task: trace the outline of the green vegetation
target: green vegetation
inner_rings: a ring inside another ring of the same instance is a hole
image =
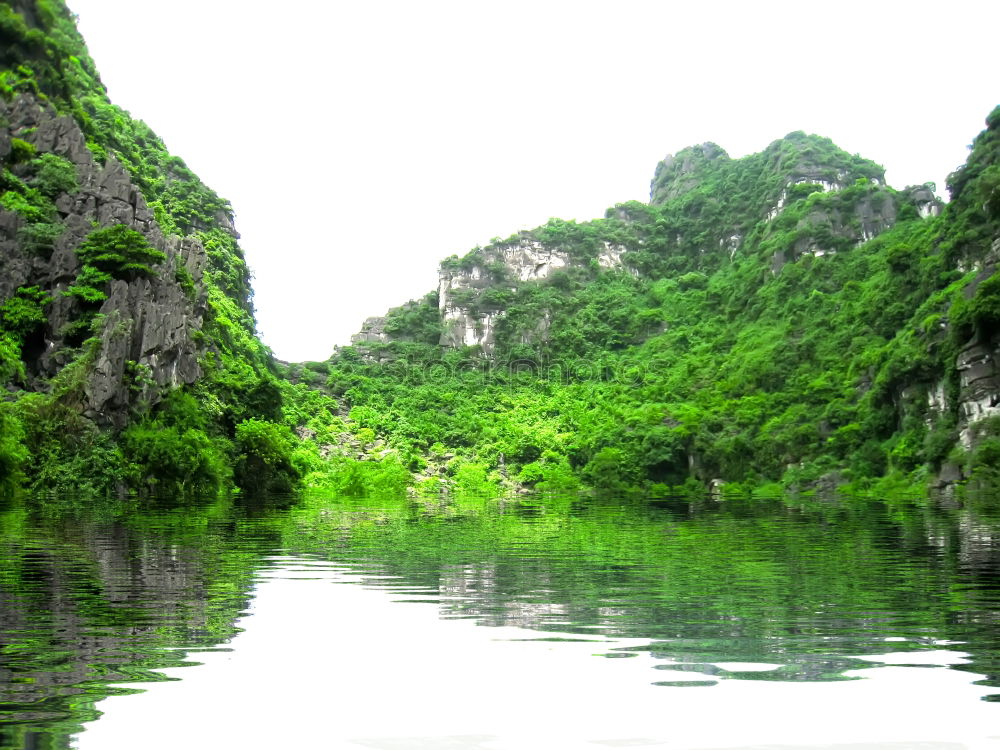
[[[295,437],[287,426],[252,418],[236,424],[236,441],[240,452],[237,459],[235,469],[240,486],[258,491],[287,492],[294,489],[298,473],[292,462],[292,456],[295,449]]]
[[[856,657],[912,650],[915,664],[945,641],[958,642],[967,658],[965,684],[1000,686],[1000,647],[996,635],[995,549],[989,543],[997,512],[866,501],[674,502],[550,496],[523,498],[333,498],[311,494],[287,509],[249,509],[223,501],[184,504],[183,508],[45,515],[14,508],[0,511],[0,573],[5,595],[0,641],[5,671],[0,742],[4,747],[65,748],[81,723],[95,718],[94,702],[135,682],[167,679],[157,670],[205,660],[198,650],[229,646],[261,577],[303,577],[303,560],[321,579],[335,573],[404,598],[436,601],[441,618],[460,617],[483,625],[531,628],[539,638],[634,638],[618,655],[647,652],[662,668],[677,660],[687,669],[709,670],[714,679],[801,682],[849,679],[845,672],[875,666]],[[309,636],[337,630],[335,621],[302,622]],[[740,671],[732,662],[768,662],[774,671]],[[607,652],[610,645],[591,642],[589,654]],[[288,646],[278,638],[271,647],[284,656]],[[260,612],[277,602],[264,596],[258,602]],[[280,597],[280,606],[296,606],[294,597]],[[312,582],[329,593],[329,583]]]
[[[194,278],[187,267],[158,249],[152,237],[119,220],[98,225],[74,246],[79,265],[70,284],[59,288],[43,273],[0,303],[0,383],[12,391],[0,405],[0,485],[8,491],[21,481],[34,493],[63,494],[69,502],[85,504],[95,497],[125,493],[188,495],[229,489],[235,482],[247,492],[297,487],[300,471],[289,463],[284,447],[279,462],[271,444],[252,439],[251,428],[281,420],[281,395],[271,355],[256,337],[248,269],[235,238],[230,207],[195,176],[146,125],[111,103],[63,0],[0,1],[0,97],[13,104],[19,96],[29,96],[79,124],[98,168],[116,159],[140,190],[162,233],[194,237],[205,250],[207,264],[203,278]],[[125,339],[136,322],[104,309],[113,280],[153,279],[161,276],[178,285],[188,300],[207,302],[203,322],[188,333],[201,351],[201,380],[165,394],[148,363],[127,362],[121,383],[134,395],[124,417],[100,420],[81,414],[102,339]],[[80,192],[80,172],[65,155],[40,151],[34,127],[13,132],[0,177],[0,207],[21,217],[16,239],[22,257],[48,261],[66,228],[55,201]],[[53,326],[47,311],[58,307],[60,327]],[[44,367],[37,361],[45,350],[51,351]]]
[[[76,251],[82,265],[75,281],[68,288],[65,294],[78,298],[84,305],[93,306],[107,298],[106,285],[113,279],[131,280],[140,277],[151,277],[157,274],[151,266],[166,259],[166,255],[150,246],[142,234],[121,224],[91,232]]]
[[[987,340],[1000,322],[1000,284],[985,259],[1000,228],[994,207],[999,108],[951,185],[954,200],[938,218],[920,219],[910,194],[884,187],[878,166],[838,150],[829,140],[795,132],[756,155],[732,161],[718,147],[693,149],[695,168],[679,172],[685,152],[657,171],[651,205],[628,203],[610,209],[606,218],[581,224],[557,221],[443,262],[446,272],[477,275],[447,300],[474,318],[493,314],[492,349],[440,350],[418,313],[428,301],[413,303],[386,328],[391,340],[342,350],[324,366],[327,387],[419,472],[436,450],[454,456],[446,471],[457,481],[460,466],[472,461],[496,481],[515,480],[530,487],[587,485],[607,491],[677,492],[723,480],[729,493],[840,488],[851,493],[922,492],[946,462],[982,471],[990,459],[989,440],[969,456],[957,444],[962,391],[954,363],[961,348]],[[573,263],[539,281],[512,283],[497,260],[504,248],[528,243],[564,253]],[[608,247],[619,248],[622,266],[602,267],[598,258]]]
[[[45,153],[38,157],[34,164],[35,168],[34,173],[33,183],[41,193],[51,199],[62,193],[71,194],[78,192],[79,187],[76,170],[73,164],[64,158],[52,153]]]
[[[228,458],[229,447],[221,434],[210,435],[211,430],[209,422],[195,398],[181,391],[174,391],[160,406],[155,416],[131,425],[122,435],[122,445],[132,472],[132,486],[168,495],[185,497],[190,494],[211,495],[218,492],[231,477]]]
[[[465,279],[439,300],[437,291],[387,312],[383,340],[340,350],[327,362],[280,367],[256,336],[250,279],[227,203],[203,184],[148,127],[111,103],[63,0],[0,1],[0,98],[13,106],[25,97],[75,121],[89,150],[56,155],[38,130],[4,123],[0,203],[16,229],[18,279],[0,299],[0,427],[0,487],[72,492],[81,504],[97,494],[210,494],[236,487],[251,495],[324,487],[349,495],[455,492],[470,495],[512,491],[703,492],[709,485],[731,494],[842,489],[856,493],[922,492],[939,472],[989,478],[994,452],[992,427],[967,424],[956,360],[972,346],[990,347],[1000,320],[1000,286],[989,246],[1000,233],[1000,108],[991,113],[966,162],[948,181],[953,200],[940,215],[925,219],[915,196],[926,186],[898,191],[885,186],[881,166],[840,150],[828,139],[795,131],[745,159],[733,159],[711,142],[684,150],[656,167],[650,203],[625,202],[590,223],[557,220],[442,261],[442,270]],[[131,283],[130,293],[167,283],[186,300],[177,347],[192,358],[182,382],[155,355],[108,361],[136,335],[135,311],[112,305],[112,284]],[[86,206],[94,168],[117,174],[117,163],[127,172],[135,219],[67,215],[67,206]],[[562,258],[561,267],[528,282],[507,259],[539,247]],[[125,394],[89,409],[98,373]],[[466,347],[465,317],[491,336],[485,347]],[[183,253],[159,235],[185,237]],[[439,302],[464,317],[443,319]]]

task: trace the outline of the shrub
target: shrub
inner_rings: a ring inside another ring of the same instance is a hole
[[[54,247],[55,242],[64,230],[63,224],[44,222],[34,222],[21,227],[18,231],[17,238],[22,249],[39,256],[48,257]]]
[[[107,298],[106,285],[113,279],[133,280],[140,277],[149,278],[157,275],[151,266],[166,259],[165,254],[153,248],[142,234],[122,224],[92,231],[76,250],[82,264],[80,272],[64,294],[78,299],[86,306],[94,306]]]
[[[290,492],[297,487],[301,478],[292,460],[297,443],[295,436],[287,426],[254,418],[236,424],[235,437],[238,452],[234,474],[237,485],[250,494]]]
[[[24,431],[23,426],[10,404],[0,401],[0,497],[10,493],[14,489],[21,479],[21,470],[28,457],[27,449],[24,444]]]
[[[230,478],[229,458],[230,446],[223,437],[209,435],[209,424],[203,408],[193,396],[182,390],[174,390],[161,400],[155,411],[155,415],[131,426],[122,433],[121,443],[130,465],[130,482],[137,489],[160,495],[171,494],[185,496],[216,493]],[[140,366],[130,363],[132,371],[138,371]]]
[[[121,442],[131,466],[131,480],[139,487],[159,495],[167,494],[185,496],[195,493],[213,494],[219,490],[229,473],[225,453],[219,441],[212,439],[201,429],[168,426],[155,422],[131,426],[122,435]]]
[[[342,495],[349,497],[379,496],[386,497],[403,497],[410,480],[410,473],[395,455],[379,461],[360,461],[352,459],[343,459],[336,461],[323,483],[328,488]]]
[[[47,153],[36,158],[33,163],[34,172],[33,185],[44,195],[52,199],[62,193],[76,193],[79,189],[79,185],[75,166],[68,160],[55,154]]]
[[[495,496],[499,494],[499,486],[487,476],[487,467],[481,464],[463,461],[456,469],[453,477],[457,491],[461,494],[481,496]]]
[[[23,365],[21,361],[21,351],[20,344],[17,338],[11,334],[0,331],[0,385],[4,385],[12,378],[16,376],[21,377],[24,373]]]
[[[142,234],[121,223],[113,226],[96,230],[88,235],[76,251],[82,263],[109,275],[113,278],[131,280],[138,277],[151,277],[157,275],[151,266],[166,259],[165,254],[153,248]]]
[[[51,204],[48,204],[38,191],[30,190],[25,193],[8,190],[0,195],[0,207],[20,215],[30,222],[48,222],[51,217],[52,211]]]
[[[9,158],[12,163],[27,162],[36,156],[36,149],[34,145],[22,139],[16,137],[11,139],[11,150]]]
[[[584,477],[596,488],[606,490],[618,490],[635,485],[637,478],[636,469],[629,456],[620,448],[605,447],[598,451],[583,469]]]
[[[27,394],[14,404],[16,413],[24,429],[24,443],[29,455],[24,472],[29,478],[28,486],[31,492],[52,496],[62,505],[76,506],[97,498],[109,498],[119,493],[123,488],[127,473],[124,457],[109,435],[53,396],[46,394]]]
[[[44,308],[50,301],[51,297],[36,286],[18,288],[13,296],[0,306],[0,329],[22,338],[36,329],[47,321]]]
[[[981,283],[978,287],[970,305],[970,311],[973,324],[983,338],[987,338],[989,334],[1000,328],[1000,273],[996,273]]]
[[[544,492],[570,492],[578,490],[580,486],[579,480],[575,475],[566,457],[559,455],[552,451],[545,451],[539,461],[528,463],[523,466],[518,476],[518,481]]]

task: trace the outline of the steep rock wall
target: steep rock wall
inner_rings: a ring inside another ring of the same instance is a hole
[[[113,155],[102,165],[95,160],[77,123],[29,95],[22,95],[10,103],[0,100],[0,142],[10,144],[15,137],[31,144],[38,154],[56,154],[73,164],[80,189],[55,195],[56,216],[51,217],[59,232],[50,250],[33,248],[24,240],[32,222],[21,213],[0,208],[0,303],[12,297],[19,287],[37,286],[51,295],[46,324],[28,364],[28,389],[45,388],[44,382],[80,356],[89,359],[86,380],[76,406],[95,422],[121,429],[127,423],[130,410],[149,408],[169,388],[195,382],[201,375],[199,359],[204,352],[201,329],[206,310],[206,291],[201,279],[207,262],[205,250],[196,238],[165,237],[138,187]],[[92,230],[121,224],[142,234],[167,259],[154,267],[154,277],[112,281],[100,310],[89,351],[81,353],[67,341],[66,328],[82,314],[78,300],[65,294],[82,267],[75,251]],[[186,288],[181,280],[188,276],[194,283]]]
[[[545,280],[557,271],[563,270],[582,262],[563,249],[549,246],[533,238],[522,236],[516,241],[493,245],[483,250],[477,263],[464,268],[442,264],[439,270],[438,298],[443,330],[439,344],[446,347],[479,346],[486,353],[493,352],[496,321],[505,314],[503,309],[481,304],[477,293],[488,288],[505,285],[512,288],[517,284]],[[623,247],[605,242],[594,259],[600,268],[608,269],[622,267]]]
[[[958,372],[960,388],[958,406],[961,444],[967,449],[973,446],[975,425],[988,418],[1000,415],[1000,331],[982,331],[958,353],[955,366]],[[990,251],[984,260],[975,279],[965,290],[967,298],[974,296],[980,284],[994,275],[1000,265],[1000,237],[992,242]]]
[[[977,423],[987,418],[1000,415],[1000,332],[986,340],[973,342],[959,353],[956,364],[960,380],[959,410],[960,438],[962,444],[967,450],[973,446],[973,429]]]

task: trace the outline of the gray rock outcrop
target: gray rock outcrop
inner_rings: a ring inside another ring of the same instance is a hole
[[[925,183],[927,184],[916,186],[910,186],[901,191],[905,199],[914,205],[920,217],[925,218],[934,217],[940,215],[944,207],[944,202],[936,196],[934,191],[935,187],[933,183]]]
[[[1000,332],[985,341],[978,341],[966,347],[958,354],[956,365],[960,380],[959,410],[960,426],[960,439],[964,448],[968,449],[972,447],[973,439],[973,427],[980,421],[989,417],[1000,415]]]
[[[439,270],[438,300],[443,328],[440,344],[446,347],[479,346],[486,354],[493,353],[496,323],[505,314],[503,309],[482,300],[479,292],[492,287],[514,288],[519,283],[545,280],[557,272],[580,262],[563,249],[549,246],[523,233],[516,241],[494,244],[482,250],[477,262],[464,267],[443,263]],[[600,268],[621,268],[624,247],[605,242],[594,259]]]
[[[543,281],[550,278],[557,272],[592,262],[603,269],[624,268],[623,256],[626,247],[606,242],[598,247],[593,261],[574,257],[566,250],[541,242],[529,233],[525,232],[508,241],[500,242],[478,250],[462,261],[455,259],[444,261],[439,268],[438,307],[442,331],[438,343],[445,348],[479,347],[487,356],[494,352],[496,324],[506,315],[503,307],[489,299],[488,290],[514,291],[519,284]],[[390,317],[370,317],[365,320],[360,331],[351,337],[351,344],[365,349],[368,345],[410,340],[406,333],[393,331],[389,325]],[[532,330],[523,332],[524,343],[536,343],[545,340],[550,320],[547,313]]]
[[[201,329],[206,309],[206,292],[202,280],[207,261],[205,250],[196,238],[165,237],[139,189],[123,166],[111,155],[103,165],[96,161],[77,122],[26,94],[11,102],[0,102],[0,143],[15,136],[32,144],[39,154],[51,153],[67,159],[75,168],[79,189],[72,193],[64,192],[54,197],[56,214],[50,223],[58,232],[50,250],[29,247],[24,238],[30,222],[17,212],[0,209],[0,303],[12,296],[20,286],[37,286],[51,295],[39,353],[29,362],[29,389],[46,388],[45,383],[73,360],[87,359],[87,375],[74,405],[98,424],[122,429],[132,414],[155,404],[168,389],[195,382],[201,375],[199,360],[205,351]],[[83,313],[78,300],[64,294],[81,269],[76,249],[94,229],[122,224],[142,234],[167,259],[153,267],[154,277],[112,281],[98,314],[87,351],[78,351],[65,332]]]
[[[699,172],[705,163],[719,159],[726,160],[730,158],[724,149],[712,142],[708,142],[684,149],[676,154],[668,154],[656,167],[650,188],[650,205],[660,205],[676,198],[696,188],[701,182]]]
[[[1000,415],[1000,332],[981,332],[961,350],[956,359],[960,388],[958,401],[960,438],[962,446],[967,449],[973,447],[976,423],[988,418]],[[963,290],[967,298],[973,298],[980,284],[995,274],[1000,266],[1000,237],[992,242],[990,251],[984,260],[975,279]]]
[[[350,340],[352,345],[362,345],[372,343],[384,343],[390,341],[389,336],[385,330],[387,318],[384,316],[380,317],[370,317],[365,320],[359,332],[352,335]]]

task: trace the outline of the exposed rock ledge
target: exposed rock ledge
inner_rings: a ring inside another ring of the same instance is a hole
[[[166,255],[166,260],[153,268],[157,275],[151,279],[117,280],[109,284],[108,297],[100,307],[101,322],[77,408],[95,422],[120,429],[127,424],[130,413],[154,405],[167,389],[194,382],[202,375],[199,361],[205,350],[200,332],[206,310],[206,293],[202,280],[207,262],[205,250],[196,238],[165,237],[137,185],[113,155],[102,165],[96,162],[77,123],[29,95],[21,95],[11,103],[0,100],[0,141],[18,137],[32,144],[39,154],[52,153],[67,159],[76,169],[79,191],[55,196],[56,217],[62,231],[50,253],[40,254],[23,246],[18,234],[28,223],[20,214],[0,209],[0,303],[22,286],[39,286],[51,296],[39,351],[29,364],[30,387],[40,387],[77,356],[64,339],[66,326],[82,315],[78,300],[63,295],[81,268],[75,250],[94,228],[123,224],[144,235],[148,242]],[[195,285],[185,290],[180,283],[184,268]]]
[[[481,260],[467,269],[455,269],[443,264],[439,271],[438,297],[443,329],[440,344],[447,347],[480,346],[486,354],[493,351],[495,323],[503,314],[503,310],[474,310],[462,302],[460,293],[467,290],[479,290],[491,286],[501,285],[506,281],[526,282],[546,279],[555,272],[580,262],[561,249],[548,246],[532,238],[522,236],[518,241],[490,246],[483,251]],[[601,268],[617,268],[622,266],[622,256],[626,248],[605,242],[595,260]]]

